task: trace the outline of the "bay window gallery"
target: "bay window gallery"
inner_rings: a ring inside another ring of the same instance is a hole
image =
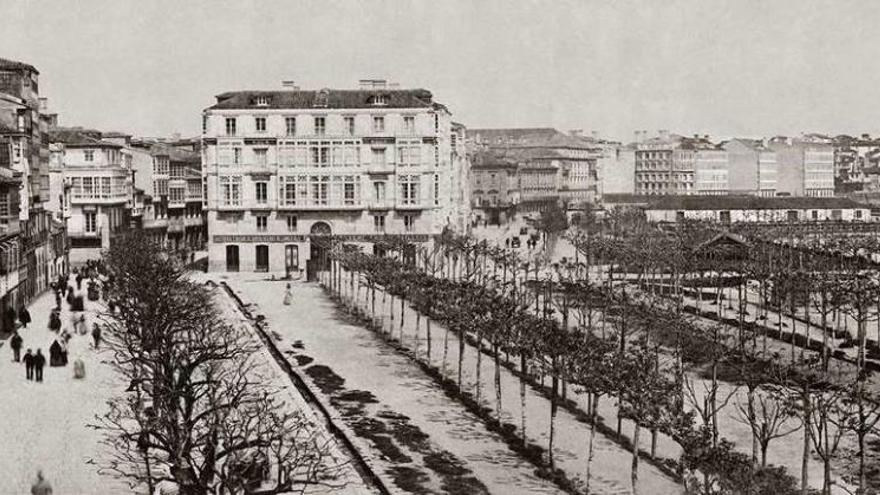
[[[279,177],[280,188],[279,199],[281,207],[324,206],[355,206],[360,204],[360,177],[351,175],[289,175]]]

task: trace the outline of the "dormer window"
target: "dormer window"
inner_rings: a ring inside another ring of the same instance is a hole
[[[324,108],[328,107],[329,97],[329,89],[321,89],[316,93],[314,102],[312,106],[320,108]]]
[[[375,95],[370,97],[369,101],[368,101],[370,105],[375,106],[387,106],[389,101],[388,95]]]
[[[256,106],[260,106],[263,107],[268,106],[269,102],[269,98],[266,96],[260,96],[256,97],[255,102]]]

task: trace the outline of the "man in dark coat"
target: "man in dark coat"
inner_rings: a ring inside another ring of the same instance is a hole
[[[101,328],[97,323],[93,323],[92,335],[94,342],[94,348],[98,350],[101,340]]]
[[[77,290],[81,290],[81,286],[83,278],[83,277],[82,273],[78,273],[76,277],[76,280]]]
[[[19,310],[18,316],[19,320],[22,324],[22,326],[26,328],[28,323],[32,320],[29,312],[26,306],[22,306]]]
[[[36,354],[34,357],[34,364],[35,378],[37,382],[43,382],[43,369],[46,363],[45,356],[42,354],[41,349],[37,349]]]
[[[20,362],[20,353],[23,341],[17,330],[13,335],[10,340],[10,345],[13,351],[13,358],[14,362]]]
[[[33,380],[34,366],[34,360],[35,356],[32,353],[31,349],[27,349],[26,353],[23,359],[25,365],[26,371],[26,380]]]
[[[62,348],[60,343],[56,340],[50,345],[49,352],[49,365],[53,367],[63,365],[62,352]]]

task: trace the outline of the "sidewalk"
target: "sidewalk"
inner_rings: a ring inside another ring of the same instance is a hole
[[[23,339],[23,350],[41,348],[47,359],[43,383],[26,381],[24,363],[14,363],[7,339],[0,350],[0,391],[5,399],[0,402],[0,417],[4,421],[0,433],[1,454],[0,461],[0,494],[28,494],[37,470],[41,468],[57,494],[119,494],[132,492],[125,483],[99,474],[93,460],[101,456],[101,434],[87,427],[105,408],[105,402],[118,386],[112,368],[101,361],[111,356],[91,349],[91,335],[74,335],[69,344],[69,365],[62,367],[48,367],[48,350],[57,335],[47,329],[50,311],[55,303],[53,292],[48,291],[35,298],[28,306],[33,321],[19,332]],[[103,310],[103,303],[85,300],[87,327],[95,320],[95,312]],[[86,378],[78,381],[73,378],[73,361],[79,357],[85,362]],[[62,328],[69,328],[70,315],[66,302],[62,302]]]

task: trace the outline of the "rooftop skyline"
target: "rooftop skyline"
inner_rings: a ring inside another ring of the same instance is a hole
[[[61,124],[122,131],[142,136],[197,135],[201,110],[214,104],[217,93],[240,90],[281,89],[281,80],[294,80],[302,89],[356,88],[359,78],[383,78],[407,88],[425,88],[452,111],[455,119],[469,127],[550,127],[596,131],[604,137],[631,142],[634,130],[711,134],[713,138],[761,136],[807,132],[877,134],[880,105],[872,61],[880,54],[879,14],[868,1],[674,1],[670,2],[581,0],[506,2],[495,0],[481,2],[305,1],[175,2],[79,1],[75,12],[48,1],[0,2],[0,17],[6,21],[0,33],[0,56],[29,63],[40,71],[40,94],[49,98],[50,111],[59,113]]]

